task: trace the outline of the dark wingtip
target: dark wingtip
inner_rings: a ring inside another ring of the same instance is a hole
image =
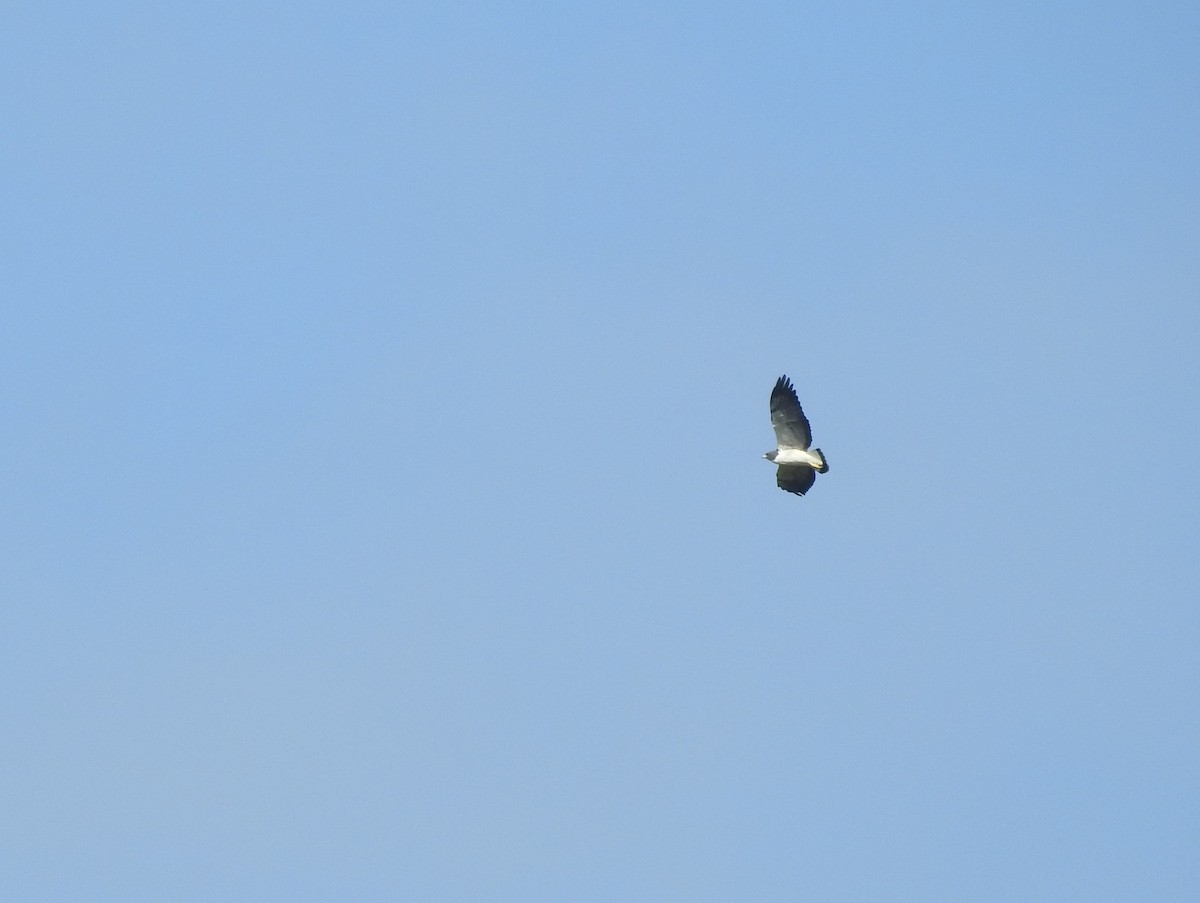
[[[779,393],[785,393],[795,397],[795,393],[793,385],[791,381],[786,375],[782,375],[777,380],[772,392],[773,396]]]

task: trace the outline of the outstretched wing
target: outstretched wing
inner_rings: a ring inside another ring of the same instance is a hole
[[[803,496],[815,483],[816,471],[811,467],[800,465],[779,465],[777,469],[777,483],[780,489]]]
[[[770,408],[772,424],[776,435],[778,449],[791,448],[807,449],[811,443],[811,432],[809,423],[804,414],[790,380],[784,375],[777,380],[770,397]]]

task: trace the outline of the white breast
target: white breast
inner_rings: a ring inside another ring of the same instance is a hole
[[[822,464],[821,460],[811,452],[807,450],[793,448],[779,449],[774,463],[779,464],[802,464],[811,466],[818,469]]]

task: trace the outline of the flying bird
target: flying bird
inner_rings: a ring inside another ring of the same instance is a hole
[[[770,397],[770,413],[778,447],[762,456],[777,465],[777,482],[780,489],[803,496],[812,486],[817,473],[824,473],[829,470],[821,449],[808,449],[812,441],[810,426],[798,400],[792,383],[785,374],[777,380]]]

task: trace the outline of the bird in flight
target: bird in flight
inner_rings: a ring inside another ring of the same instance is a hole
[[[792,382],[784,375],[777,380],[770,397],[770,413],[778,447],[762,456],[777,465],[777,482],[780,489],[803,496],[812,486],[818,473],[825,473],[829,469],[821,449],[808,449],[812,441],[810,426],[798,400]]]

